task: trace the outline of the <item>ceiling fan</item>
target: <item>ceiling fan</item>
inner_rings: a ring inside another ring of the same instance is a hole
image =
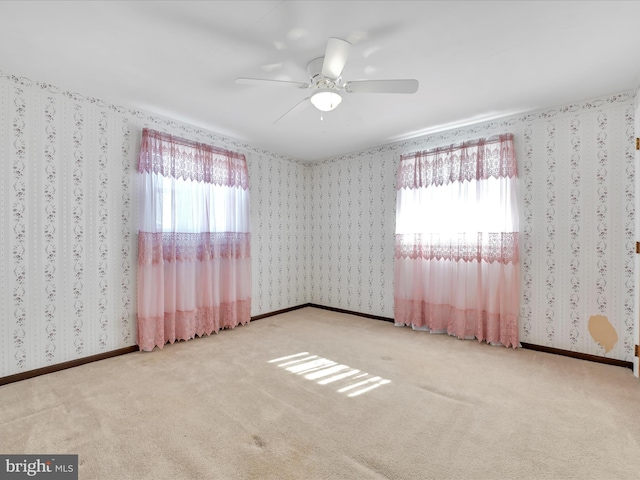
[[[331,111],[341,103],[344,94],[357,93],[384,93],[413,94],[418,90],[419,82],[413,79],[375,80],[363,80],[344,82],[341,76],[349,55],[351,44],[344,40],[337,38],[329,38],[324,57],[317,58],[309,62],[307,66],[307,72],[310,77],[310,83],[241,77],[236,79],[235,83],[241,85],[276,86],[313,90],[311,95],[305,98],[276,120],[275,123],[295,109],[303,105],[309,100],[321,112]]]

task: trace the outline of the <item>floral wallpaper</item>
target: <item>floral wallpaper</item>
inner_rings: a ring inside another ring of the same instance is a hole
[[[640,87],[635,91],[635,100],[634,104],[635,112],[634,120],[635,128],[635,135],[636,139],[640,137]],[[636,319],[633,337],[636,345],[640,345],[640,305],[636,302],[634,306],[634,318]],[[634,264],[635,272],[632,276],[637,279],[640,271],[640,256],[635,254],[635,260]],[[640,376],[640,357],[633,357],[634,369],[634,373],[636,377]],[[638,205],[638,193],[640,190],[640,175],[635,175],[635,193],[636,191],[635,205]],[[636,150],[635,155],[635,172],[638,172],[640,168],[640,150]],[[640,221],[636,220],[635,225],[635,240],[640,239]],[[634,285],[638,290],[638,284]]]
[[[311,223],[310,227],[311,245],[310,258],[313,275],[311,285],[311,303],[391,318],[393,317],[393,256],[395,225],[395,181],[397,162],[396,155],[372,151],[362,153],[361,157],[352,158],[346,157],[314,165],[311,169]]]
[[[309,168],[302,163],[258,149],[239,141],[151,114],[114,105],[0,70],[0,161],[4,174],[0,179],[0,227],[4,233],[0,251],[0,377],[135,345],[136,265],[137,260],[135,170],[142,129],[147,127],[207,142],[245,154],[249,165],[251,197],[253,296],[252,316],[308,303],[310,279],[308,261]]]
[[[137,222],[135,162],[144,126],[217,145],[245,154],[249,164],[252,226],[253,316],[310,303],[393,318],[393,260],[396,168],[400,154],[499,133],[513,132],[520,172],[522,277],[520,341],[630,361],[632,357],[636,282],[634,245],[636,224],[634,146],[635,94],[630,92],[441,133],[306,164],[209,131],[0,71],[0,161],[4,174],[0,179],[0,227],[4,233],[0,248],[0,377],[134,345],[135,341]],[[589,330],[590,317],[606,318],[617,335],[615,344],[608,351]]]
[[[626,92],[590,101],[458,129],[329,159],[314,165],[311,172],[311,257],[312,261],[311,302],[389,318],[393,318],[393,242],[395,215],[395,183],[399,155],[501,133],[513,133],[519,172],[521,251],[521,301],[520,338],[522,342],[631,361],[635,339],[633,334],[636,279],[634,272],[635,193],[634,134],[634,92]],[[591,316],[605,316],[618,340],[609,352],[588,329]]]
[[[252,256],[253,260],[252,273],[252,315],[254,316],[308,303],[310,275],[307,267],[308,249],[307,240],[308,234],[309,198],[307,194],[309,187],[308,167],[283,159],[263,154],[247,154],[250,176],[252,236]]]
[[[131,158],[122,159],[130,154],[129,127],[125,118],[115,112],[74,97],[66,98],[51,88],[22,80],[6,78],[0,83],[1,138],[0,161],[5,173],[0,180],[1,185],[3,242],[0,246],[0,268],[3,286],[0,302],[2,322],[1,374],[10,374],[114,349],[132,342],[133,284],[132,280],[133,240],[131,222]]]

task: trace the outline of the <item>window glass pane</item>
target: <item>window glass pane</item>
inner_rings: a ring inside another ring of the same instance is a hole
[[[506,178],[491,178],[486,180],[477,180],[449,183],[445,185],[413,189],[402,189],[398,191],[396,233],[401,234],[437,234],[452,238],[461,233],[498,232],[517,232],[517,212],[512,210],[512,201],[515,197],[513,180]]]
[[[249,232],[248,192],[240,188],[216,185],[190,180],[176,179],[159,175],[162,194],[162,230],[188,233],[205,232]]]

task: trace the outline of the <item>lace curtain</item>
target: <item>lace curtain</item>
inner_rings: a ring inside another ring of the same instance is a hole
[[[189,339],[246,323],[250,320],[251,278],[248,172],[245,156],[144,128],[138,164],[140,199],[138,243],[138,344],[141,350],[151,350],[156,346],[162,348],[165,343]]]
[[[394,300],[396,324],[426,330],[515,347],[519,346],[518,337],[519,288],[517,181],[517,168],[513,145],[513,136],[509,134],[497,137],[401,156],[397,187],[397,209],[395,247],[395,283]]]

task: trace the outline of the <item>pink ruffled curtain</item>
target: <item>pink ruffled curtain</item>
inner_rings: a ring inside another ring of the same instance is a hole
[[[251,271],[248,172],[245,156],[144,128],[138,164],[141,196],[140,201],[138,243],[138,344],[141,350],[149,350],[177,340],[186,340],[249,322],[251,299]]]
[[[397,188],[397,208],[395,250],[395,290],[394,297],[396,325],[409,325],[416,329],[448,334],[461,338],[476,338],[481,341],[515,347],[519,346],[518,333],[519,298],[518,213],[516,189],[517,171],[512,134],[401,156]]]

